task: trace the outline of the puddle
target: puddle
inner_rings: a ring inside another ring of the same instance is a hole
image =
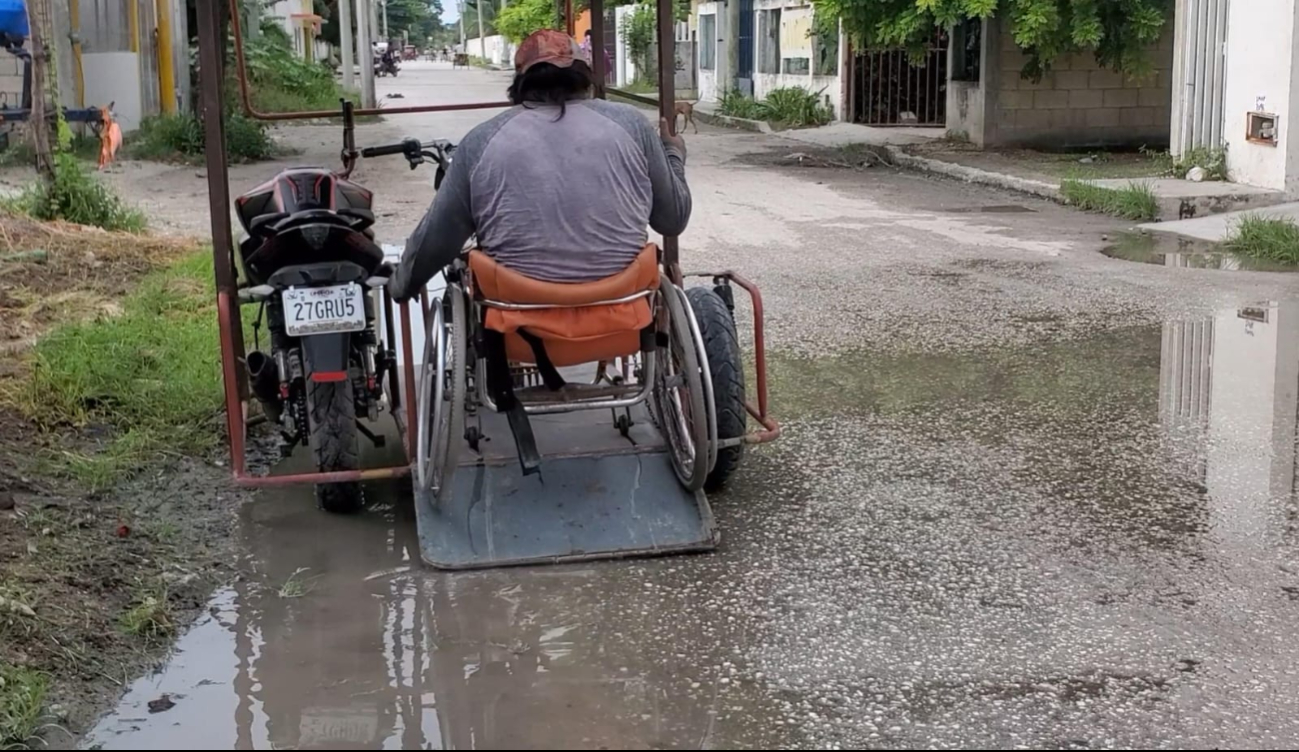
[[[307,488],[266,496],[242,512],[240,531],[249,576],[221,591],[160,672],[140,679],[85,741],[109,749],[215,748],[596,749],[1032,747],[1224,747],[1251,740],[1299,741],[1293,698],[1299,694],[1292,590],[1299,593],[1296,437],[1299,411],[1299,302],[1263,302],[1192,319],[1021,349],[904,357],[867,353],[817,360],[772,359],[773,401],[786,421],[786,439],[749,455],[737,485],[713,500],[725,541],[719,555],[447,575],[422,568],[408,493],[397,483],[369,487],[379,506],[353,519],[320,514]],[[148,704],[166,693],[176,706],[151,715]]]
[[[1118,237],[1118,242],[1103,249],[1102,254],[1116,259],[1169,267],[1239,271],[1292,272],[1299,271],[1296,266],[1240,257],[1217,249],[1215,244],[1180,237],[1164,233],[1123,233]]]

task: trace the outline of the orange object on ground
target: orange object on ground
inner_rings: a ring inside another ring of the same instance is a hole
[[[640,351],[640,332],[653,322],[653,307],[649,296],[626,302],[606,305],[592,305],[605,301],[616,300],[658,288],[660,278],[658,248],[649,243],[634,261],[622,272],[596,281],[583,283],[554,283],[537,280],[508,269],[481,251],[470,252],[469,263],[477,293],[484,299],[504,303],[567,306],[532,310],[510,310],[486,307],[485,327],[506,334],[506,350],[511,361],[533,363],[533,351],[517,332],[523,328],[545,342],[547,354],[557,368],[629,356]]]

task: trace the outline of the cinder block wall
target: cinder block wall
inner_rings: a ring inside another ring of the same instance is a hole
[[[3,103],[10,107],[18,107],[21,103],[22,81],[22,66],[21,61],[5,52],[0,52],[0,93],[3,97]]]
[[[1139,79],[1099,67],[1091,53],[1074,54],[1059,59],[1038,83],[1020,76],[1026,60],[1009,33],[1000,34],[1000,54],[994,59],[998,72],[987,106],[994,122],[987,145],[1056,148],[1098,146],[1167,147],[1170,129],[1171,89],[1173,57],[1173,35],[1170,31],[1150,49],[1152,71]]]

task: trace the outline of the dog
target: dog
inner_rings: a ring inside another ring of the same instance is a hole
[[[693,111],[693,103],[686,101],[676,101],[674,107],[674,129],[677,118],[683,117],[682,129],[688,124],[694,127],[694,133],[698,133],[697,125],[694,118]]]
[[[98,168],[101,172],[115,159],[116,155],[122,144],[123,137],[120,127],[113,116],[112,110],[115,102],[104,108],[100,108],[101,124],[99,129],[100,149],[98,160]]]

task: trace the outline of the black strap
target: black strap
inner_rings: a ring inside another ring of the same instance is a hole
[[[498,411],[506,415],[514,438],[520,464],[524,475],[539,473],[541,459],[525,408],[515,395],[506,349],[505,337],[502,333],[484,328],[481,332],[486,368],[487,388],[497,405]]]
[[[546,387],[553,391],[558,391],[564,388],[566,383],[547,354],[544,343],[539,337],[523,329],[519,329],[518,334],[532,349],[538,370]]]

